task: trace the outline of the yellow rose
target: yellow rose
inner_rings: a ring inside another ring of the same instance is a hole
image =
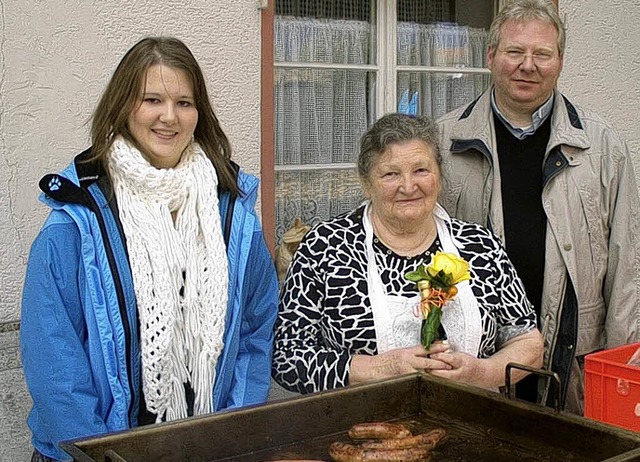
[[[426,269],[430,275],[434,277],[442,270],[447,275],[451,275],[451,280],[450,284],[454,285],[462,281],[469,280],[470,278],[469,265],[467,261],[450,253],[445,253],[438,251],[432,258],[430,265]]]

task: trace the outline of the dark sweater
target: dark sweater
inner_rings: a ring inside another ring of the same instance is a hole
[[[522,140],[513,136],[499,119],[494,115],[501,182],[501,187],[506,250],[520,277],[523,281],[528,297],[534,306],[537,315],[540,315],[545,256],[546,217],[542,204],[542,171],[543,159],[550,133],[550,116],[538,129],[534,134]]]
[[[545,259],[546,217],[542,204],[542,173],[543,159],[550,134],[551,116],[531,135],[522,140],[515,138],[494,114],[501,183],[505,237],[505,245],[508,255],[524,284],[527,296],[533,305],[540,325],[540,318]],[[533,376],[518,383],[517,392],[518,397],[535,402],[537,379]]]

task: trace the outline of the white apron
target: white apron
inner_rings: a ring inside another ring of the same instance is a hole
[[[415,316],[421,298],[419,293],[413,297],[406,297],[387,295],[376,263],[373,248],[373,230],[370,217],[370,202],[367,202],[363,216],[363,225],[365,232],[365,241],[367,253],[367,280],[379,354],[392,349],[413,346],[420,344],[421,319]],[[453,351],[465,352],[477,358],[482,334],[482,323],[479,307],[468,280],[457,284],[458,295],[444,306],[441,322],[447,334],[448,343]],[[451,253],[459,257],[457,243],[451,234],[449,226],[450,219],[447,212],[437,203],[433,213],[443,252]]]
[[[376,263],[373,245],[373,230],[370,217],[370,203],[367,203],[363,215],[363,225],[365,232],[365,241],[367,257],[367,273],[368,293],[372,310],[376,335],[377,349],[379,354],[393,349],[417,346],[420,342],[421,318],[416,315],[421,297],[419,293],[411,297],[395,296],[387,294]]]

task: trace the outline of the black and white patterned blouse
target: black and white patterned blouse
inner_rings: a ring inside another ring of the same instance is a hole
[[[375,331],[367,287],[365,235],[362,223],[363,206],[356,210],[316,225],[307,234],[300,245],[289,268],[281,293],[279,313],[276,329],[272,374],[276,381],[286,389],[306,393],[336,388],[348,385],[351,354],[364,354],[373,355],[377,353]],[[536,318],[532,307],[526,297],[523,286],[498,239],[485,227],[451,218],[451,233],[461,246],[459,253],[470,265],[471,279],[470,284],[481,311],[483,331],[479,352],[479,358],[489,357],[510,339],[536,328]],[[397,255],[374,237],[375,258],[387,293],[408,296],[419,294],[415,284],[404,279],[404,274],[415,269],[424,259],[428,262],[439,242],[425,253],[414,257],[405,257]]]

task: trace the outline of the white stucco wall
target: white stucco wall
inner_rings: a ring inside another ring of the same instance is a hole
[[[589,107],[598,112],[627,140],[635,166],[636,176],[640,179],[640,123],[638,117],[640,109],[640,58],[638,54],[638,43],[640,43],[640,29],[637,25],[640,20],[640,3],[636,0],[610,0],[606,2],[599,0],[559,0],[560,12],[565,18],[567,29],[567,46],[563,72],[559,84],[560,89],[564,92],[575,102]]]
[[[0,323],[17,320],[19,316],[19,297],[30,244],[43,221],[47,210],[37,202],[37,182],[42,175],[59,169],[67,164],[77,152],[88,145],[88,127],[85,123],[96,103],[101,92],[122,55],[144,35],[173,35],[185,41],[199,61],[207,77],[214,108],[234,147],[236,160],[247,170],[257,174],[259,167],[260,13],[256,0],[221,1],[189,0],[152,1],[104,0],[95,1],[77,0],[0,0],[0,217]]]

